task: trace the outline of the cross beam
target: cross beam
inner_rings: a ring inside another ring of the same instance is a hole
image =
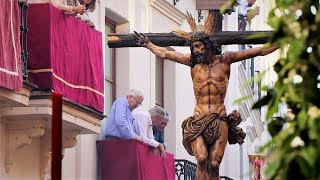
[[[222,45],[241,44],[263,44],[267,42],[273,35],[273,31],[221,31],[213,33],[212,39],[218,44]],[[186,40],[183,38],[175,36],[173,33],[144,33],[150,40],[150,41],[156,45],[164,47],[169,46],[186,46]],[[133,38],[134,33],[129,34],[108,34],[108,46],[111,48],[134,47],[140,47],[135,43],[134,36]]]

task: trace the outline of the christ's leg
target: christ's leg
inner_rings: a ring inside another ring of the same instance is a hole
[[[210,158],[209,171],[210,180],[218,180],[220,179],[219,174],[219,170],[220,164],[222,160],[224,153],[225,148],[227,143],[228,133],[228,126],[226,122],[222,121],[221,122],[220,126],[221,130],[221,134],[219,138],[217,139],[215,143],[211,145],[209,154]]]
[[[202,136],[198,136],[196,139],[191,142],[191,147],[194,155],[197,161],[197,167],[196,174],[197,180],[209,180],[208,165],[208,152],[207,147],[205,143],[204,139]]]

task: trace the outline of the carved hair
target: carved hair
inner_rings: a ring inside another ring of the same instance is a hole
[[[215,55],[220,55],[222,52],[218,45],[215,43],[214,42],[210,37],[207,37],[197,40],[200,41],[204,43],[205,48],[205,52],[210,52]],[[191,55],[190,58],[190,67],[193,68],[196,64],[200,63],[202,63],[197,61],[196,56],[193,50],[192,46],[190,46]]]

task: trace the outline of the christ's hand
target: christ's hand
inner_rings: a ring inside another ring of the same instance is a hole
[[[150,41],[148,37],[144,34],[142,33],[138,33],[135,31],[134,30],[135,35],[133,35],[135,41],[137,42],[135,43],[143,47],[146,47],[149,41]]]

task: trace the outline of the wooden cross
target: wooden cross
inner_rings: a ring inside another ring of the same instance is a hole
[[[212,34],[212,38],[216,43],[220,45],[243,44],[264,44],[269,40],[273,33],[272,31],[222,31],[222,16],[219,11],[219,9],[227,0],[197,0],[197,8],[198,10],[211,8],[210,12],[213,13],[213,17],[215,21],[213,30]],[[186,46],[186,39],[177,36],[172,33],[145,33],[149,40],[156,45],[163,47],[170,46]],[[134,33],[128,34],[108,34],[108,46],[111,48],[134,47],[140,47],[136,42],[133,37]]]
[[[273,31],[223,31],[219,32],[214,32],[213,38],[217,43],[221,45],[242,44],[264,44],[269,40],[272,35]],[[153,44],[163,47],[170,46],[186,46],[186,39],[177,36],[172,33],[145,33],[145,34]],[[134,47],[140,47],[136,42],[133,37],[134,33],[128,34],[108,34],[108,46],[111,48]],[[260,35],[258,36],[254,36],[252,35]]]

